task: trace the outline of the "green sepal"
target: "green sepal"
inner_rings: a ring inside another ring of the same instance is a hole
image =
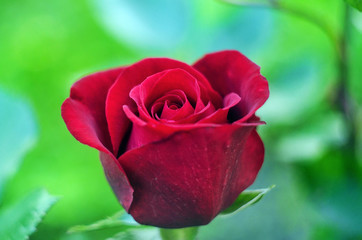
[[[275,185],[270,186],[272,187],[262,189],[250,190],[246,190],[241,193],[234,202],[233,204],[219,214],[224,215],[238,212],[256,203],[262,199],[264,195],[270,191],[271,189],[275,187]]]

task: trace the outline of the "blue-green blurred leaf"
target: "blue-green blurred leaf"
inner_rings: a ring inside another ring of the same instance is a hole
[[[270,40],[273,26],[272,12],[267,9],[254,9],[248,8],[244,10],[240,9],[236,14],[230,16],[231,22],[224,25],[215,30],[215,35],[210,40],[211,49],[204,49],[205,52],[217,50],[221,50],[226,48],[238,50],[250,57],[256,56],[257,55],[264,51]],[[199,37],[204,41],[206,40]]]
[[[265,56],[265,50],[269,47],[274,27],[274,17],[273,12],[268,9],[260,8],[245,8],[237,7],[217,1],[198,0],[193,2],[197,10],[194,14],[194,22],[191,27],[191,31],[187,36],[187,47],[191,50],[187,50],[187,54],[192,56],[191,60],[193,61],[199,58],[206,53],[216,51],[227,49],[235,49],[240,51],[255,61],[260,56]]]
[[[346,0],[349,4],[360,11],[362,11],[362,0]]]
[[[56,198],[52,196],[44,190],[38,190],[33,192],[23,199],[16,203],[12,205],[0,213],[0,239],[17,240],[28,239],[28,236],[35,231],[37,225],[50,207],[56,202]]]
[[[7,181],[17,170],[25,153],[34,145],[36,138],[36,126],[34,117],[29,107],[25,102],[8,95],[1,91],[0,92],[0,168],[0,199]]]
[[[221,214],[228,214],[235,213],[244,209],[256,203],[261,200],[263,196],[267,193],[273,188],[275,187],[274,185],[268,188],[252,190],[247,190],[241,193],[234,202],[231,206],[224,210]]]
[[[156,1],[140,0],[136,1],[132,0],[93,0],[95,13],[105,28],[117,38],[127,42],[132,45],[142,48],[168,49],[176,46],[182,40],[186,30],[186,27],[189,22],[187,5],[187,1],[177,0],[160,0]]]

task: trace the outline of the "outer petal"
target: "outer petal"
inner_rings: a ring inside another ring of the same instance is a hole
[[[111,137],[114,153],[117,154],[122,140],[127,133],[128,128],[131,124],[122,109],[123,105],[127,105],[134,109],[133,100],[129,97],[129,93],[134,86],[138,85],[148,77],[165,70],[178,68],[186,71],[195,77],[201,84],[209,89],[208,94],[211,94],[210,99],[214,99],[219,101],[220,97],[210,86],[210,85],[203,75],[187,64],[174,60],[166,58],[148,58],[126,68],[118,78],[110,90],[106,102],[106,114],[109,130]]]
[[[213,88],[218,90],[221,95],[225,96],[231,92],[236,92],[241,98],[240,103],[233,109],[232,116],[233,120],[238,120],[238,122],[242,122],[246,121],[253,116],[257,109],[263,105],[269,96],[268,84],[265,78],[260,73],[260,67],[251,61],[238,51],[230,50],[228,51],[223,51],[210,54],[205,56],[193,65],[197,70],[204,74],[211,84]]]
[[[96,73],[85,77],[74,83],[71,89],[70,96],[63,104],[61,109],[61,113],[69,131],[79,141],[90,146],[102,151],[106,149],[111,149],[110,135],[109,135],[105,113],[105,103],[108,92],[111,86],[115,81],[117,77],[123,70],[123,68],[118,68],[110,70]]]
[[[105,114],[105,102],[108,91],[110,87],[123,69],[119,68],[115,69],[96,73],[83,78],[75,83],[71,89],[70,98],[66,99],[62,106],[61,111],[62,116],[66,124],[68,129],[75,138],[82,143],[88,145],[101,151],[101,158],[105,173],[109,180],[112,175],[112,187],[115,185],[121,189],[116,191],[122,192],[122,197],[119,198],[127,211],[132,201],[133,190],[129,183],[125,173],[113,155],[110,151],[111,145]]]
[[[104,153],[105,152],[100,152],[100,159],[107,179],[114,193],[126,211],[128,212],[131,204],[133,200],[133,189],[130,184],[128,179],[123,169],[117,160],[113,155]]]
[[[264,152],[263,144],[257,134],[254,127],[248,127],[235,124],[218,127],[209,127],[194,129],[189,131],[176,133],[167,139],[152,143],[142,147],[128,151],[118,159],[124,168],[135,190],[134,199],[130,208],[130,213],[139,223],[168,228],[177,228],[207,224],[221,211],[230,205],[242,191],[252,184],[263,162]]]
[[[177,123],[164,122],[155,120],[152,123],[151,121],[147,122],[138,117],[129,107],[130,106],[124,105],[123,109],[128,118],[133,122],[132,130],[129,135],[125,150],[130,150],[136,148],[141,147],[152,142],[159,141],[166,138],[175,133],[181,131],[187,131],[198,128],[203,127],[211,127],[222,126],[218,123],[209,122],[203,123],[196,123],[198,118],[203,117],[203,113],[207,114],[208,105],[205,112],[201,112],[190,116],[186,120],[190,119],[193,120],[191,123],[185,123],[181,124]],[[255,126],[261,123],[256,123],[252,125]],[[217,114],[216,119],[219,114]]]

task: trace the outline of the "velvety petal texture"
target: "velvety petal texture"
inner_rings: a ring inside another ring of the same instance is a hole
[[[263,145],[255,131],[255,127],[241,127],[237,125],[228,125],[217,127],[208,127],[180,132],[162,141],[151,143],[140,148],[129,151],[120,157],[120,162],[129,177],[131,184],[134,188],[134,201],[130,209],[130,213],[139,223],[168,228],[176,228],[207,224],[221,211],[233,203],[237,196],[253,182],[262,164],[264,155]]]
[[[268,83],[260,73],[260,68],[239,52],[235,51],[222,51],[206,55],[192,66],[178,61],[166,58],[148,58],[129,66],[96,73],[83,78],[72,86],[70,97],[62,104],[62,116],[71,134],[79,141],[99,150],[102,164],[107,179],[120,203],[139,223],[167,228],[177,228],[207,224],[221,211],[230,206],[240,193],[253,183],[262,165],[264,157],[264,146],[256,131],[258,125],[263,124],[255,114],[256,110],[262,106],[269,96]]]

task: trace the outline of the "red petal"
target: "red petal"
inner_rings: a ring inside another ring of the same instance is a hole
[[[196,79],[191,75],[187,72],[181,69],[170,69],[150,76],[146,79],[138,86],[132,89],[130,96],[138,105],[144,104],[146,108],[155,101],[163,96],[168,92],[175,90],[181,90],[185,93],[187,97],[195,102],[195,103],[200,100],[200,89]]]
[[[239,163],[236,171],[238,172],[238,177],[233,178],[233,184],[230,185],[229,194],[225,199],[222,209],[223,210],[230,206],[234,202],[241,192],[251,185],[256,179],[257,175],[261,168],[264,160],[264,156],[265,152],[263,143],[255,128],[254,128],[248,138],[244,146],[241,158],[241,163]]]
[[[179,132],[166,139],[146,145],[140,148],[131,150],[122,155],[119,160],[125,170],[134,189],[134,199],[130,208],[130,214],[141,224],[153,225],[158,227],[175,228],[207,224],[221,211],[230,205],[242,191],[252,184],[262,164],[264,155],[263,145],[254,128],[236,125],[200,128],[184,132]]]
[[[206,116],[212,114],[208,112],[210,111],[214,112],[213,106],[209,103],[204,110],[196,114],[191,115],[184,119],[175,122],[158,120],[149,117],[147,122],[142,119],[136,115],[134,111],[131,110],[129,106],[125,105],[122,107],[125,113],[129,120],[133,122],[131,134],[130,134],[126,148],[126,150],[130,150],[134,148],[137,148],[150,143],[164,139],[168,137],[172,134],[176,132],[181,131],[188,130],[201,127],[212,127],[217,126],[220,124],[211,122],[203,123],[195,123]]]
[[[75,138],[82,143],[88,145],[101,151],[101,159],[105,173],[116,193],[126,210],[128,210],[132,200],[133,195],[133,190],[128,181],[126,174],[110,151],[111,145],[105,114],[105,102],[108,90],[114,82],[118,75],[123,69],[120,68],[96,73],[83,78],[75,83],[71,89],[70,98],[66,99],[62,106],[61,111],[62,116],[66,124],[68,129]]]
[[[223,124],[228,123],[227,116],[231,108],[238,104],[239,103],[241,98],[235,93],[230,93],[224,97],[223,104],[223,108],[219,109],[211,115],[204,118],[199,121],[198,124],[201,123],[216,123]]]
[[[234,120],[241,122],[247,121],[265,102],[269,96],[268,84],[264,77],[260,73],[260,68],[246,57],[237,51],[222,51],[206,55],[193,65],[194,67],[204,75],[209,81],[214,89],[217,89],[222,96],[225,96],[231,92],[236,92],[241,97],[241,101],[236,107],[234,115],[236,115]]]
[[[96,73],[85,77],[75,83],[74,84],[71,89],[70,98],[66,99],[62,106],[61,111],[62,116],[71,134],[79,141],[101,151],[111,150],[110,134],[109,136],[105,112],[105,103],[108,91],[117,77],[123,70],[123,68],[118,68],[110,70]]]
[[[130,123],[124,112],[122,110],[123,105],[134,106],[133,100],[129,97],[129,93],[133,87],[138,85],[151,75],[170,69],[174,69],[178,68],[186,71],[198,80],[202,86],[208,87],[208,92],[205,94],[211,95],[210,99],[220,100],[220,96],[215,91],[211,89],[210,85],[202,74],[187,64],[175,60],[164,58],[148,58],[128,67],[124,70],[110,90],[106,102],[106,115],[108,123],[108,126],[111,137],[114,153],[118,153],[121,142],[128,130]]]
[[[196,104],[196,109],[205,107],[201,100],[200,95],[200,89],[197,80],[190,74],[184,70],[180,69],[169,69],[150,76],[143,81],[140,85],[138,85],[132,89],[129,95],[136,103],[138,108],[139,117],[145,121],[149,122],[150,121],[155,122],[150,112],[152,104],[159,99],[166,96],[170,92],[177,90],[180,90],[185,93],[188,99],[192,102],[195,107]]]
[[[104,153],[105,152],[100,152],[100,159],[107,179],[114,193],[126,211],[128,212],[131,204],[133,200],[133,190],[123,169],[117,160],[113,155]]]
[[[176,121],[185,118],[190,115],[194,114],[194,109],[188,100],[184,92],[180,90],[174,90],[169,92],[155,102],[151,108],[151,114],[153,118],[159,118],[156,120],[163,120],[167,122],[169,120]],[[170,108],[174,103],[179,107],[175,109]],[[160,117],[156,113],[162,112]]]

